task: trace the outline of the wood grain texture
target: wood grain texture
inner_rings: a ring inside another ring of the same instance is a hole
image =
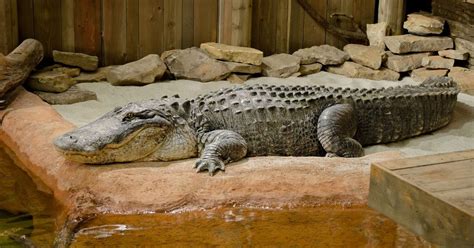
[[[45,58],[52,58],[52,50],[62,50],[61,21],[61,2],[56,0],[34,0],[34,20],[35,38],[40,41],[43,45],[45,54]]]
[[[251,39],[252,7],[252,0],[232,0],[232,10],[231,31],[232,35],[231,44],[239,46],[251,46]]]
[[[194,45],[199,47],[201,43],[208,42],[216,42],[218,37],[217,38],[218,30],[218,0],[194,0]]]
[[[34,29],[34,4],[33,0],[19,0],[21,1],[17,1],[18,19],[19,31],[19,40],[22,41],[28,38],[34,38],[35,34]]]
[[[379,0],[378,17],[378,22],[386,22],[389,26],[390,31],[392,35],[398,35],[403,33],[402,25],[405,20],[405,12],[406,0]]]
[[[327,36],[325,28],[315,21],[309,14],[305,12],[304,15],[303,38],[303,42],[302,47],[310,47],[316,45],[321,45],[326,43],[326,36]],[[326,17],[327,9],[327,1],[311,0],[307,2],[309,2],[312,8],[314,8],[320,16]]]
[[[131,62],[136,60],[140,58],[139,53],[139,1],[133,0],[127,0],[126,5],[127,3],[126,10],[126,19],[127,17],[126,26],[126,51],[125,62]]]
[[[289,15],[288,11],[289,5],[289,0],[278,0],[276,8],[276,15],[275,41],[276,39],[275,46],[275,53],[289,53],[288,28]]]
[[[74,0],[61,0],[61,19],[62,23],[61,28],[62,45],[62,49],[63,51],[74,52],[75,50],[75,43],[74,20]]]
[[[103,22],[102,26],[103,34],[103,59],[105,64],[109,65],[122,64],[126,62],[126,56],[127,50],[126,43],[127,39],[126,34],[127,28],[126,30],[127,12],[126,8],[127,6],[127,0],[103,0]]]
[[[183,0],[183,4],[182,25],[182,48],[188,48],[193,46],[194,44],[194,0]]]
[[[232,5],[234,0],[219,0],[219,33],[218,42],[221,43],[232,45],[232,17],[233,19]]]
[[[74,0],[74,31],[75,51],[91,55],[99,56],[99,59],[103,62],[101,57],[102,53],[101,44],[101,0]]]
[[[290,15],[289,44],[289,50],[291,53],[305,46],[303,44],[304,32],[304,26],[305,14],[304,10],[299,3],[295,0],[290,0]]]
[[[164,51],[168,50],[177,49],[181,48],[182,38],[182,22],[183,0],[164,0],[164,42],[163,40],[164,46]]]
[[[164,49],[163,29],[164,27],[164,0],[141,0],[139,3],[139,31],[140,57],[143,57],[149,54],[160,54]]]
[[[474,150],[460,152],[418,157],[372,164],[369,199],[369,205],[429,241],[437,245],[455,247],[471,247],[474,241]]]
[[[332,18],[333,14],[341,13],[346,15],[351,16],[354,8],[354,1],[334,0],[328,0],[327,13],[326,17],[328,21],[335,26],[346,30],[352,27],[345,21],[336,18]],[[330,33],[326,31],[326,43],[342,49],[346,43],[340,37]]]

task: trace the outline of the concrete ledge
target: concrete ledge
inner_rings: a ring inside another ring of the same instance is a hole
[[[0,131],[0,139],[16,154],[28,173],[46,186],[69,211],[97,214],[110,212],[123,214],[171,211],[181,209],[211,208],[224,205],[252,206],[257,207],[285,207],[330,205],[347,207],[367,204],[370,170],[369,166],[370,162],[400,158],[399,152],[385,152],[354,159],[307,157],[263,157],[249,158],[229,166],[226,172],[210,177],[205,173],[196,174],[193,169],[194,159],[165,163],[150,162],[108,165],[104,166],[88,166],[66,161],[53,147],[52,140],[59,135],[73,128],[72,124],[66,121],[50,106],[22,88],[17,98],[7,110],[0,112],[2,123]]]

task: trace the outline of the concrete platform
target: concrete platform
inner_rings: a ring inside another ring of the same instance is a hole
[[[376,162],[372,165],[369,198],[369,206],[379,211],[416,234],[435,244],[450,247],[474,247],[474,150],[442,154],[383,162]]]

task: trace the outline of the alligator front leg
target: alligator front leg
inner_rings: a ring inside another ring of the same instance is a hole
[[[327,153],[327,156],[354,157],[358,157],[363,156],[363,149],[360,143],[352,138],[355,134],[357,129],[357,120],[352,105],[348,104],[337,104],[325,109],[319,117],[317,131],[319,141]]]
[[[247,152],[247,144],[242,136],[235,132],[227,130],[216,130],[204,133],[199,135],[200,156],[195,165],[198,173],[207,169],[211,176],[219,169],[223,171],[225,170],[225,164],[243,159]]]

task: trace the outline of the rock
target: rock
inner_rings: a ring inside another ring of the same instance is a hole
[[[250,75],[244,75],[232,73],[226,80],[232,83],[241,84],[245,83],[250,77]]]
[[[400,74],[387,68],[383,68],[379,70],[375,70],[361,65],[353,62],[349,61],[340,66],[330,66],[326,69],[329,72],[353,78],[364,78],[374,80],[385,80],[394,81],[399,80]]]
[[[299,74],[300,72],[301,76],[312,74],[316,73],[321,71],[322,67],[322,65],[318,63],[316,63],[312,64],[300,65]]]
[[[30,89],[38,91],[51,92],[59,93],[67,90],[76,83],[71,77],[63,73],[54,71],[48,71],[44,72],[41,72],[33,74],[27,79],[26,84]]]
[[[92,72],[81,72],[79,76],[72,78],[77,82],[95,82],[106,81],[108,72],[113,68],[117,67],[115,66],[108,66],[106,67],[101,67],[96,70],[98,71]]]
[[[418,68],[420,69],[416,69],[411,72],[410,75],[413,79],[414,80],[418,82],[422,82],[427,79],[431,77],[441,77],[446,76],[446,75],[448,71],[447,69],[436,69]]]
[[[71,77],[75,77],[79,76],[81,71],[80,70],[79,68],[60,67],[59,67],[55,68],[53,68],[52,71],[54,71],[58,72],[63,73]]]
[[[374,46],[379,48],[385,51],[385,47],[384,38],[387,34],[388,30],[388,26],[386,22],[379,22],[381,23],[371,24],[367,24],[367,35],[369,42],[370,46]]]
[[[107,81],[113,85],[144,85],[149,84],[161,79],[167,68],[160,58],[160,56],[155,54],[150,54],[137,61],[131,62],[124,65],[118,66],[110,70],[107,75]]]
[[[469,56],[469,54],[467,51],[459,50],[442,50],[444,51],[439,51],[438,54],[443,57],[458,60],[468,60]]]
[[[469,41],[461,38],[456,38],[455,41],[455,49],[457,50],[466,51],[470,54],[470,58],[473,59],[474,59],[474,42]]]
[[[344,47],[344,51],[349,54],[350,58],[355,62],[368,67],[376,70],[380,68],[382,64],[383,57],[385,56],[385,51],[377,47],[367,46],[356,44],[349,44]]]
[[[460,88],[462,92],[469,94],[474,95],[474,70],[470,70],[466,68],[460,67],[453,67],[449,73],[448,76],[452,78],[453,78],[454,82],[456,82]]]
[[[444,58],[440,56],[427,56],[429,57],[424,57],[422,60],[422,66],[423,66],[430,69],[448,69],[453,67],[454,65],[455,60],[454,59],[450,59]]]
[[[444,50],[453,48],[453,40],[449,37],[426,37],[407,34],[406,35],[388,36],[384,38],[384,42],[391,52],[398,54],[413,52],[427,52]]]
[[[260,66],[256,66],[256,65],[242,63],[232,62],[223,62],[229,69],[231,72],[236,73],[256,74],[261,73],[262,70]]]
[[[198,48],[193,47],[188,49],[172,51],[168,51],[165,57],[164,61],[175,78],[180,79],[189,79],[204,82],[221,80],[227,77],[230,73],[230,71],[226,64],[210,57],[207,53]]]
[[[324,65],[338,65],[343,63],[349,59],[349,55],[345,52],[342,51],[335,47],[328,45],[323,45],[319,46],[315,46],[308,48],[300,49],[292,54],[301,58],[301,64],[307,64],[320,63]]]
[[[404,55],[397,55],[390,53],[388,53],[388,57],[385,64],[388,68],[397,72],[405,72],[422,67],[422,59],[431,55],[431,53],[427,52],[429,53],[419,53]]]
[[[441,34],[443,32],[445,21],[443,18],[435,16],[425,13],[413,13],[408,15],[407,21],[405,21],[403,27],[408,30],[409,33],[421,35],[437,34]]]
[[[84,70],[89,71],[93,71],[97,70],[99,60],[97,56],[92,56],[81,53],[64,52],[55,50],[53,50],[53,58],[55,62],[75,67],[78,67]]]
[[[46,102],[50,104],[70,104],[87,101],[92,100],[97,100],[97,96],[95,92],[80,89],[75,85],[67,90],[61,93],[56,93],[37,91],[33,92]]]
[[[263,52],[254,48],[246,47],[235,46],[211,42],[207,43],[202,43],[200,48],[207,52],[211,57],[216,59],[234,62],[244,63],[256,65],[261,65],[263,57]]]
[[[281,53],[283,54],[277,54],[265,57],[263,59],[262,63],[263,75],[271,77],[286,78],[299,71],[300,65],[300,61],[301,61],[300,57]]]

